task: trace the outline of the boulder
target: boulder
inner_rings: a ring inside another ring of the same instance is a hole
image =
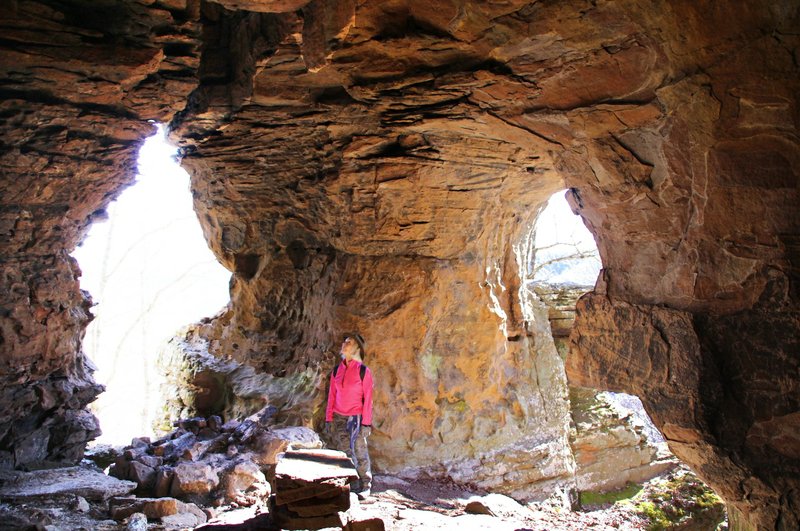
[[[226,500],[232,501],[247,490],[256,483],[264,485],[267,489],[266,494],[269,494],[269,485],[264,475],[258,465],[249,460],[242,459],[227,468],[223,473],[221,481],[221,486]]]
[[[165,466],[160,468],[157,470],[154,488],[154,495],[157,497],[163,497],[168,496],[171,491],[171,487],[174,474],[174,468]]]
[[[138,483],[140,492],[148,492],[152,490],[155,484],[156,476],[156,470],[153,468],[144,464],[139,461],[133,461],[129,463],[127,478]]]
[[[380,518],[375,517],[371,518],[367,518],[353,519],[349,520],[343,529],[343,531],[383,531],[386,529],[384,521]]]
[[[205,514],[197,505],[190,503],[185,503],[174,498],[115,498],[110,501],[109,508],[111,516],[116,520],[123,520],[135,514],[144,514],[148,520],[160,520],[164,523],[164,518],[170,517],[189,518],[195,522],[195,526],[208,520]]]
[[[526,516],[530,516],[530,510],[515,500],[509,497],[499,494],[493,493],[483,496],[470,498],[465,507],[465,512],[471,514],[478,514],[494,516],[502,518],[524,520]]]
[[[147,531],[148,527],[148,522],[147,518],[144,514],[140,513],[134,513],[127,519],[125,530],[128,531]]]
[[[276,464],[280,454],[288,450],[311,449],[318,449],[323,447],[323,443],[316,432],[310,428],[297,426],[293,427],[270,429],[258,434],[255,440],[250,446],[254,452],[254,460],[262,466]]]
[[[198,515],[191,513],[180,513],[163,517],[161,520],[161,524],[167,529],[193,529],[207,520],[204,515],[201,519]]]
[[[575,428],[570,440],[576,462],[576,488],[581,491],[609,491],[623,488],[628,482],[641,483],[676,466],[679,462],[669,451],[665,444],[652,441],[631,411],[622,410],[605,394],[589,389],[570,387],[570,399]]]
[[[208,494],[216,488],[219,484],[219,478],[217,472],[209,465],[205,463],[184,462],[177,465],[173,470],[173,477],[170,489],[171,496],[180,497],[188,495],[198,495],[203,496]]]
[[[137,457],[137,461],[151,468],[156,469],[163,464],[163,458],[157,456],[145,455]]]

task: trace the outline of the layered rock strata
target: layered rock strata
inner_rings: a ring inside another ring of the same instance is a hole
[[[611,299],[664,305],[710,317],[751,308],[768,287],[792,305],[797,224],[796,63],[792,59],[797,8],[746,4],[724,12],[703,4],[678,3],[652,10],[634,2],[533,4],[429,10],[417,1],[391,5],[309,4],[305,20],[322,21],[323,47],[306,25],[238,72],[254,71],[251,93],[200,86],[199,124],[176,121],[176,134],[193,141],[184,163],[192,170],[201,218],[214,251],[235,271],[232,311],[206,330],[214,352],[244,359],[278,375],[289,366],[313,367],[335,343],[327,331],[357,327],[376,340],[374,366],[388,378],[376,394],[403,422],[379,424],[375,446],[391,468],[393,456],[403,455],[403,466],[453,462],[447,434],[465,433],[477,456],[511,439],[491,439],[504,422],[533,402],[508,394],[518,381],[490,368],[533,363],[525,316],[518,292],[520,267],[513,251],[532,219],[526,217],[562,179],[572,188],[571,202],[597,236]],[[586,347],[575,356],[576,382],[601,384],[583,369]],[[751,513],[753,526],[784,521],[780,511],[771,515]],[[719,491],[728,479],[718,470],[703,475]],[[731,499],[750,511],[745,494],[728,490]],[[437,431],[436,422],[450,418],[454,430]],[[792,409],[793,384],[780,394]],[[491,431],[468,429],[485,417]],[[220,209],[207,207],[219,197],[230,198]],[[410,455],[394,445],[402,441],[414,450]],[[408,398],[433,395],[433,404]],[[463,380],[448,373],[463,366]],[[452,391],[470,388],[468,399]],[[453,403],[467,413],[453,415]],[[787,319],[784,305],[775,316]]]
[[[85,442],[100,433],[97,422],[85,408],[102,389],[91,377],[93,368],[81,351],[81,339],[91,316],[89,295],[79,290],[80,269],[68,254],[80,242],[92,221],[103,218],[107,204],[134,180],[135,160],[143,138],[153,130],[148,120],[167,121],[182,105],[195,84],[199,44],[198,3],[85,2],[80,0],[63,2],[18,1],[4,7],[0,61],[0,130],[0,173],[3,182],[0,197],[0,305],[0,377],[3,387],[0,420],[0,462],[3,466],[24,467],[47,461],[75,462],[81,458]]]
[[[359,478],[351,460],[343,452],[332,450],[300,450],[285,453],[277,463],[273,484],[275,493],[270,499],[270,511],[275,523],[283,529],[320,529],[332,527],[343,527],[346,523],[345,513],[350,509],[350,484]]]
[[[531,289],[547,308],[547,317],[549,321],[554,344],[565,361],[569,351],[569,338],[575,319],[575,307],[578,299],[586,293],[592,290],[591,286],[582,287],[578,286],[555,286],[544,284],[532,284]]]
[[[72,455],[97,428],[71,418],[96,391],[79,347],[88,305],[76,282],[77,268],[67,255],[111,198],[132,180],[133,157],[152,120],[172,120],[173,136],[182,143],[201,222],[212,250],[234,274],[229,311],[199,329],[211,353],[281,379],[309,372],[307,418],[318,408],[340,330],[359,328],[368,339],[378,383],[375,453],[388,470],[436,468],[468,481],[463,471],[477,469],[484,485],[568,483],[572,475],[566,442],[567,410],[563,371],[520,291],[520,250],[539,205],[566,182],[573,206],[595,235],[605,268],[601,290],[580,304],[568,373],[576,384],[638,393],[677,454],[732,504],[744,526],[784,529],[798,528],[796,415],[800,405],[797,370],[798,192],[798,7],[795,2],[548,2],[432,2],[220,1],[34,2],[16,1],[2,23],[2,201],[2,384],[6,391],[1,444],[10,467]],[[513,447],[529,467],[521,476],[505,463],[504,449]],[[42,451],[15,455],[34,441]],[[542,493],[508,489],[521,498]],[[48,390],[67,381],[62,396]]]

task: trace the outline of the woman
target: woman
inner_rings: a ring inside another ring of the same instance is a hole
[[[365,342],[361,335],[355,333],[345,335],[340,351],[341,361],[333,370],[330,377],[328,401],[327,405],[325,433],[331,446],[346,453],[353,462],[359,476],[359,480],[354,489],[360,499],[365,499],[370,495],[372,476],[367,440],[371,433],[373,380],[371,371],[362,361],[365,354]]]

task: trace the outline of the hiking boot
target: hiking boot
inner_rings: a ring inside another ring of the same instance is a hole
[[[358,499],[362,501],[367,499],[371,494],[371,490],[368,488],[357,493],[357,495]]]

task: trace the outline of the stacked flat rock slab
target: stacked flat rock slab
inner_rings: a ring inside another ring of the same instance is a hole
[[[276,466],[273,488],[274,493],[270,498],[270,509],[275,523],[284,529],[320,529],[328,527],[343,527],[346,523],[343,513],[350,508],[350,483],[359,477],[350,460],[343,452],[331,450],[300,450],[285,453]]]

